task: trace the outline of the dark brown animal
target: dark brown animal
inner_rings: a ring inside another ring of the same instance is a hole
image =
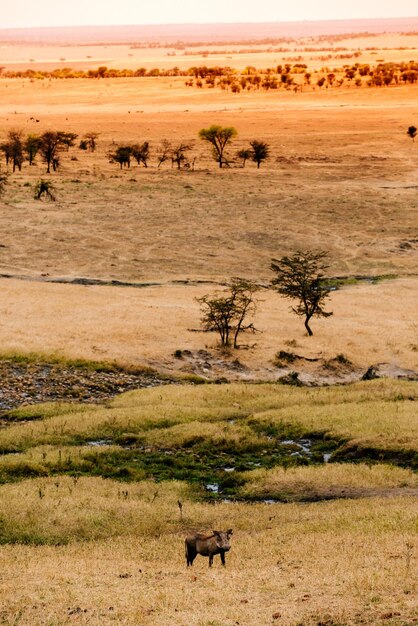
[[[214,530],[212,534],[193,533],[188,535],[185,540],[185,551],[187,566],[192,566],[197,554],[209,557],[209,567],[212,566],[214,556],[219,554],[221,559],[222,565],[225,566],[225,553],[230,550],[230,537],[232,534],[232,529],[228,529],[227,531],[218,531]]]

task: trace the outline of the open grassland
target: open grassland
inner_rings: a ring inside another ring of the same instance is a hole
[[[395,376],[401,367],[417,370],[418,152],[405,130],[417,120],[416,87],[330,89],[297,93],[233,93],[185,88],[183,78],[54,81],[0,80],[0,143],[9,130],[21,129],[25,134],[56,130],[100,133],[95,154],[72,148],[62,155],[62,168],[47,178],[55,185],[56,203],[34,201],[34,185],[46,172],[41,162],[10,175],[0,202],[1,351],[19,363],[19,354],[32,359],[92,359],[215,378],[272,379],[301,365],[312,383],[359,378],[369,365],[384,362]],[[338,387],[302,388],[275,384],[175,385],[130,392],[98,406],[65,403],[24,406],[0,417],[0,623],[30,626],[74,624],[144,626],[361,626],[411,626],[418,623],[415,599],[418,423],[416,382],[379,380]],[[306,338],[301,320],[289,312],[289,303],[270,291],[262,291],[254,325],[262,330],[232,355],[219,352],[214,335],[200,334],[198,298],[238,274],[268,286],[270,260],[298,249],[328,250],[331,276],[343,276],[329,303],[334,316],[313,322],[314,337]],[[272,158],[258,170],[253,163],[219,171],[197,131],[214,123],[237,126],[239,133],[231,154],[256,138],[270,143]],[[167,67],[181,62],[162,51],[113,49],[54,49],[63,64],[91,67],[103,63]],[[226,570],[199,557],[191,571],[186,569],[183,539],[188,530],[234,529]],[[157,145],[163,140],[193,142],[194,171],[156,168]],[[151,141],[151,167],[121,170],[106,157],[119,144]],[[234,53],[180,58],[183,65],[220,63],[224,56],[238,67],[283,61],[291,53]],[[413,58],[413,50],[398,50],[387,35],[358,60],[363,63],[381,57],[396,61]],[[100,279],[103,285],[51,284],[55,279],[69,283],[78,278]],[[48,49],[43,57],[33,68],[56,60]],[[279,352],[295,356],[297,362],[280,363]],[[111,285],[113,280],[138,284],[136,288]],[[347,47],[367,46],[356,38]]]
[[[289,338],[298,343],[297,354],[329,360],[342,353],[362,369],[379,361],[416,370],[416,284],[418,236],[416,189],[418,156],[416,145],[406,135],[406,128],[416,122],[415,87],[400,86],[386,89],[330,89],[323,93],[224,93],[186,88],[181,78],[127,79],[36,81],[0,80],[0,117],[4,138],[8,130],[20,128],[27,134],[55,128],[80,133],[99,132],[98,151],[92,154],[73,148],[62,156],[62,170],[49,176],[56,189],[56,203],[34,201],[33,186],[46,172],[42,162],[11,175],[1,202],[0,272],[10,275],[49,280],[81,277],[160,284],[140,291],[7,282],[0,329],[3,351],[34,351],[155,366],[160,369],[193,371],[207,375],[203,364],[172,359],[174,350],[213,348],[217,339],[188,331],[198,328],[199,311],[194,298],[212,290],[212,286],[184,285],[184,281],[222,282],[237,274],[268,285],[271,258],[309,247],[330,252],[330,276],[410,276],[409,282],[398,281],[341,291],[332,295],[333,318],[315,323],[315,336],[308,342],[300,322],[289,313],[288,304],[272,294],[263,294],[256,325],[264,332],[245,341],[257,347],[239,358],[261,378],[276,377],[269,369],[275,354]],[[231,154],[256,137],[271,144],[272,158],[258,170],[253,163],[219,171],[208,147],[197,139],[198,130],[213,123],[236,126],[239,133]],[[175,171],[165,164],[156,169],[157,146],[164,137],[176,142],[194,140],[195,171]],[[107,153],[117,144],[150,140],[152,155],[150,167],[124,170],[108,162]],[[211,362],[213,377],[233,376]]]
[[[309,390],[276,385],[174,386],[129,392],[98,408],[55,403],[11,411],[1,428],[0,551],[3,566],[0,578],[1,619],[6,624],[116,624],[158,626],[174,623],[180,626],[266,626],[277,623],[286,626],[411,626],[416,623],[416,521],[417,475],[411,470],[417,450],[417,384],[384,380],[345,386]],[[212,571],[200,556],[191,571],[186,569],[183,537],[191,530],[205,530],[233,528],[232,547],[223,570],[217,556]],[[358,462],[347,462],[354,445]]]
[[[28,480],[21,484],[1,487],[2,500],[9,504],[1,512],[3,539],[12,543],[0,547],[3,568],[0,576],[1,618],[5,624],[117,624],[153,626],[175,623],[180,626],[284,625],[329,626],[373,625],[408,626],[416,622],[414,573],[416,566],[416,500],[408,497],[281,505],[226,503],[211,505],[190,501],[180,484],[139,482],[122,491],[119,483],[90,478],[78,480],[61,478],[57,480]],[[212,571],[207,568],[207,560],[198,557],[192,570],[186,570],[183,537],[189,529],[229,528],[233,527],[232,548],[224,571],[217,556]],[[183,517],[179,516],[178,499],[183,501]]]
[[[43,274],[137,280],[200,278],[217,280],[241,273],[244,266],[249,277],[266,279],[271,257],[309,246],[330,251],[332,274],[364,274],[411,273],[416,271],[417,237],[416,204],[417,148],[406,136],[406,128],[414,122],[413,88],[401,87],[386,91],[338,94],[247,94],[242,101],[229,94],[189,92],[175,81],[171,88],[166,78],[143,83],[121,79],[102,81],[59,81],[42,84],[17,81],[0,81],[1,104],[0,111],[3,130],[19,128],[29,133],[56,128],[80,133],[91,131],[100,132],[98,152],[87,154],[74,148],[62,158],[62,170],[49,178],[56,187],[57,203],[45,203],[33,200],[33,186],[46,170],[41,162],[10,177],[1,210],[2,245],[0,261],[2,271],[35,275]],[[231,154],[256,137],[271,144],[272,157],[258,172],[253,164],[218,172],[208,147],[197,139],[198,130],[213,123],[236,126],[240,134]],[[168,165],[156,170],[155,156],[158,143],[165,137],[175,142],[195,140],[196,171],[172,171]],[[155,157],[148,170],[134,166],[121,172],[118,165],[108,163],[107,152],[116,144],[149,140]],[[40,118],[39,125],[29,117]]]

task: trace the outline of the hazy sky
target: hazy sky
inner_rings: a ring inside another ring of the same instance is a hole
[[[243,22],[310,20],[375,17],[399,17],[418,16],[418,0],[246,0],[121,0],[12,0],[0,0],[0,28],[40,26],[113,25],[169,23]]]

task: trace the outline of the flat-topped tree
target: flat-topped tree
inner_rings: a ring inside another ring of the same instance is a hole
[[[79,147],[82,150],[88,150],[92,152],[94,152],[97,146],[97,141],[98,135],[97,133],[89,132],[84,135],[80,142]]]
[[[280,260],[272,259],[271,270],[276,273],[276,277],[271,282],[280,294],[286,297],[297,301],[299,303],[291,309],[297,315],[305,318],[304,324],[309,336],[314,335],[309,325],[310,320],[313,316],[320,317],[329,317],[333,313],[324,311],[324,304],[332,288],[327,284],[324,272],[329,266],[324,262],[328,255],[324,250],[318,253],[311,251],[296,251],[293,256],[283,256]]]
[[[213,149],[213,157],[219,164],[220,169],[224,165],[228,165],[228,162],[225,157],[225,150],[228,143],[230,143],[233,138],[237,136],[237,130],[233,127],[222,127],[218,125],[213,125],[206,129],[201,129],[199,132],[199,137],[212,145]]]

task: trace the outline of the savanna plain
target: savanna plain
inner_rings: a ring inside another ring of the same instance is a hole
[[[186,86],[182,75],[138,78],[64,79],[0,78],[0,141],[12,130],[35,135],[51,130],[98,135],[94,153],[74,147],[62,153],[59,170],[48,175],[41,158],[13,173],[2,161],[0,173],[9,173],[0,201],[1,347],[3,363],[86,368],[96,371],[160,373],[166,384],[119,395],[100,404],[76,402],[26,403],[2,413],[0,421],[0,598],[0,623],[28,625],[95,624],[221,626],[341,626],[368,625],[411,626],[418,623],[416,596],[417,467],[418,273],[418,146],[405,132],[418,121],[417,84],[394,84],[387,87],[353,86],[241,92]],[[328,275],[336,283],[328,302],[332,317],[314,320],[312,338],[284,299],[270,289],[270,261],[298,250],[325,250],[328,254]],[[240,349],[221,350],[214,333],[201,332],[198,297],[223,289],[236,276],[257,282],[256,334],[242,335]],[[183,537],[191,530],[234,529],[225,569],[217,556],[211,570],[203,556],[186,568]],[[219,168],[197,133],[213,124],[236,127],[238,134],[229,148],[230,167]],[[34,48],[21,53],[33,59],[65,56],[88,68],[97,66],[109,49],[73,50]],[[108,160],[116,146],[148,141],[152,152],[147,169],[133,161],[128,169]],[[163,140],[190,145],[190,167],[178,169],[168,161],[157,167],[157,154]],[[269,143],[271,156],[258,169],[252,161],[243,166],[235,154],[255,139]],[[412,57],[411,37],[393,37],[377,54],[392,61]],[[236,66],[287,61],[275,53],[246,52]],[[167,67],[167,50],[143,52],[145,67]],[[42,179],[52,183],[56,201],[34,200],[34,187]],[[388,377],[361,381],[369,366]]]

